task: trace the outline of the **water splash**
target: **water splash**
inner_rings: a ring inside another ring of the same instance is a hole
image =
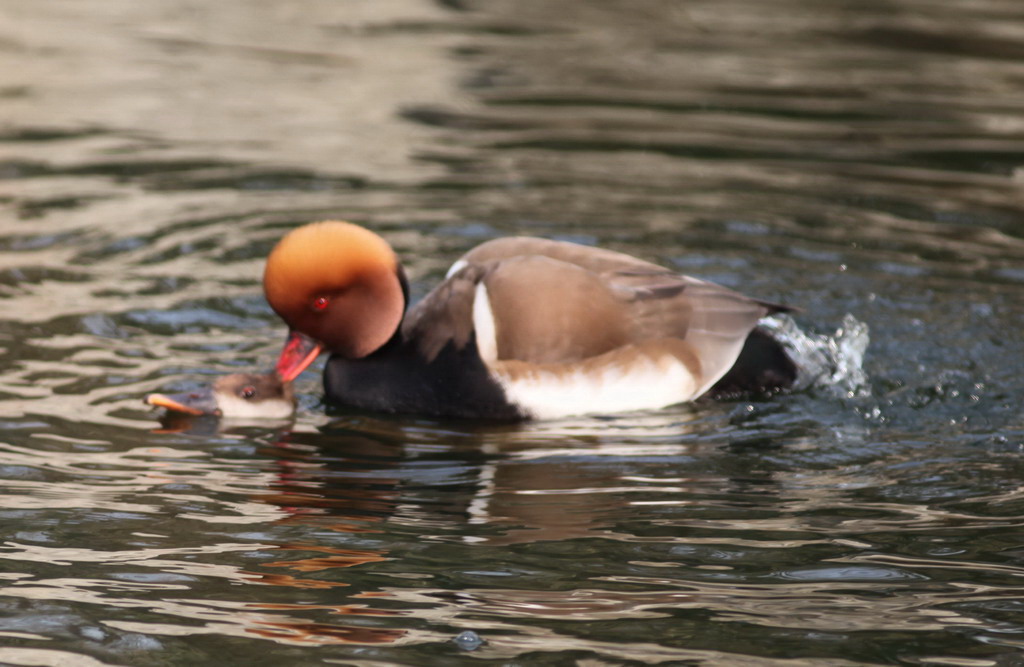
[[[783,344],[787,352],[800,369],[794,389],[806,389],[812,387],[823,387],[841,396],[850,398],[868,396],[870,391],[863,365],[863,360],[870,339],[868,325],[849,313],[844,316],[840,327],[831,335],[808,333],[802,330],[791,317],[784,315],[775,315],[763,321],[761,325]]]

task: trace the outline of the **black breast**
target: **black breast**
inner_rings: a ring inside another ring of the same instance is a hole
[[[324,372],[325,393],[329,401],[342,405],[380,412],[418,414],[433,416],[509,420],[520,420],[526,417],[518,408],[508,402],[500,385],[492,378],[477,352],[475,338],[458,348],[451,341],[429,362],[422,357],[415,345],[405,343],[397,338],[367,358],[351,360],[334,355],[329,360]]]

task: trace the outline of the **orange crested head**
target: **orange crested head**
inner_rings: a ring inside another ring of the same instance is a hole
[[[386,241],[375,233],[353,224],[339,221],[326,221],[307,224],[290,232],[280,240],[268,257],[263,278],[265,296],[272,307],[290,327],[293,333],[303,334],[327,349],[351,358],[366,356],[386,343],[398,328],[405,308],[405,301],[397,257]]]

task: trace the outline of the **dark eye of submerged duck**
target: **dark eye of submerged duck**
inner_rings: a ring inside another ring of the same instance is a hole
[[[251,386],[246,386],[241,390],[240,395],[246,399],[250,399],[255,397],[257,393],[255,387]]]

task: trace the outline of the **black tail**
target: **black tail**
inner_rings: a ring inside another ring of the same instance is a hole
[[[717,399],[738,397],[750,394],[771,393],[791,387],[797,377],[797,367],[787,354],[781,344],[762,328],[755,328],[749,335],[733,367],[708,391],[707,395]]]

